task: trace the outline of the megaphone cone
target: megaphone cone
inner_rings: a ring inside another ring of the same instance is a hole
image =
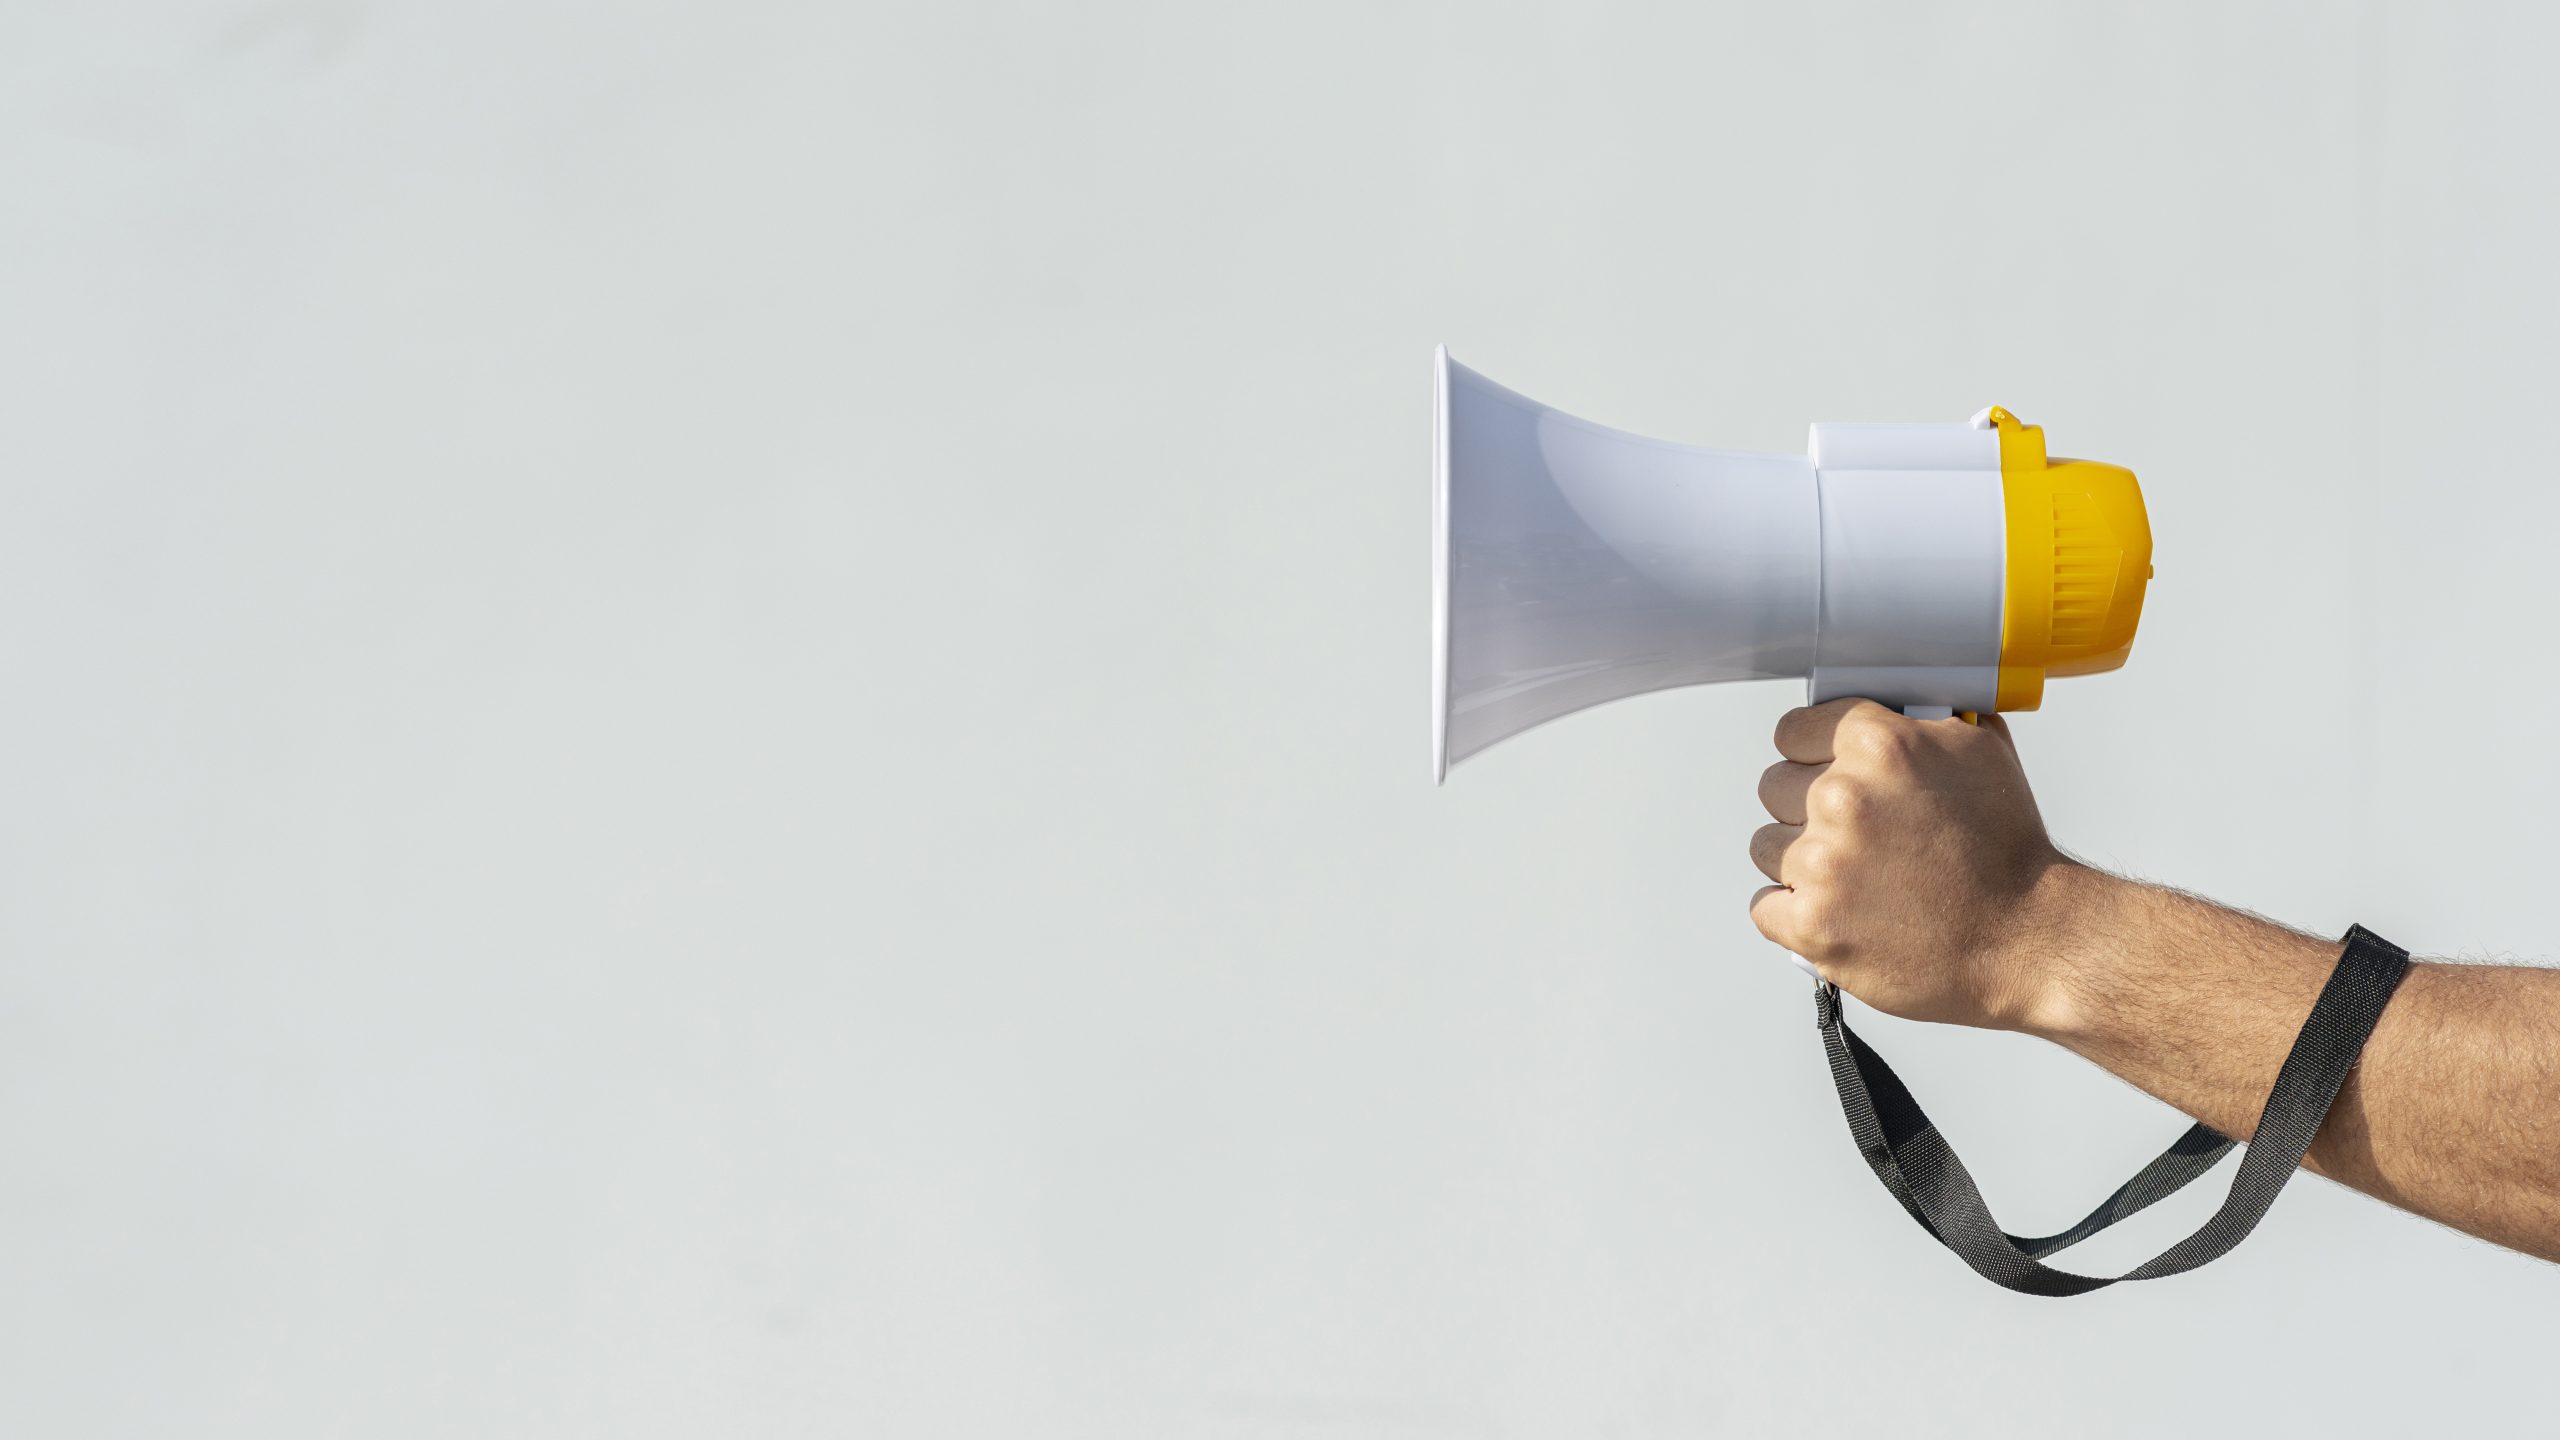
[[[1821,560],[1814,470],[1805,458],[1721,452],[1653,440],[1590,423],[1510,391],[1451,359],[1439,352],[1435,625],[1440,670],[1435,720],[1435,772],[1547,720],[1615,699],[1681,685],[1808,674],[1813,657]]]
[[[1551,719],[1616,699],[1681,685],[1802,676],[1813,702],[1855,694],[1922,713],[2035,708],[2045,675],[2113,669],[2129,649],[2149,571],[2150,535],[2133,475],[2115,466],[2045,458],[2042,432],[1996,410],[1950,424],[1815,425],[1807,456],[1734,453],[1650,439],[1587,422],[1502,387],[1450,358],[1436,352],[1433,773]]]

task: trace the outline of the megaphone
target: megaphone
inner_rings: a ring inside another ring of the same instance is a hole
[[[1740,454],[1652,439],[1594,424],[1520,395],[1453,361],[1443,346],[1436,354],[1433,775],[1535,725],[1609,701],[1678,686],[1773,678],[1803,678],[1810,703],[1857,695],[1925,716],[2037,709],[2047,678],[2114,670],[2128,657],[2151,569],[2151,536],[2136,477],[2116,465],[2048,457],[2043,432],[1994,407],[1960,423],[1813,425],[1806,455]]]
[[[2047,679],[2115,669],[2128,657],[2151,572],[2151,531],[2134,475],[2118,466],[2048,456],[2043,432],[1994,407],[1960,423],[1814,425],[1804,456],[1734,453],[1657,440],[1599,426],[1520,395],[1449,359],[1436,353],[1433,766],[1439,780],[1451,765],[1544,722],[1616,699],[1681,685],[1801,677],[1810,702],[1862,696],[1929,718],[2037,708]],[[2328,1102],[2324,1097],[2289,1152],[2255,1143],[2225,1206],[2193,1236],[2115,1279],[2076,1274],[2043,1262],[2195,1180],[2235,1143],[2198,1124],[2076,1225],[2048,1237],[2018,1237],[1999,1228],[1963,1166],[1890,1067],[1846,1026],[1839,989],[1799,958],[1816,982],[1817,1024],[1854,1141],[1882,1183],[1929,1234],[1995,1283],[2030,1294],[2064,1295],[2191,1270],[2238,1244],[2293,1169]],[[2340,1068],[2314,1061],[2301,1084],[2333,1097]]]

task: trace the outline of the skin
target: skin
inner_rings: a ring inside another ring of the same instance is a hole
[[[1868,1005],[1902,1018],[2023,1032],[2057,1043],[2227,1136],[2249,1137],[2277,1071],[2342,946],[2187,894],[2099,871],[2067,856],[2048,838],[2007,726],[1999,719],[1919,721],[1868,701],[1837,701],[1788,713],[1776,731],[1781,760],[1761,778],[1760,797],[1775,821],[1753,835],[1751,858],[1772,881],[1751,899],[1759,929]],[[2560,1260],[2560,969],[2419,962],[2402,983],[2304,1161],[2309,1170],[2456,1229],[2549,1260]]]

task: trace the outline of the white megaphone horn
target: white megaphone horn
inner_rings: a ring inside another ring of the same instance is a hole
[[[1546,721],[1605,702],[1680,685],[1804,677],[1811,703],[1857,695],[1926,715],[2035,709],[2046,677],[2115,669],[2129,653],[2150,571],[2150,531],[2134,475],[2118,466],[2046,457],[2042,432],[1995,408],[1956,424],[1814,424],[1806,456],[1731,453],[1651,439],[1595,425],[1522,396],[1451,360],[1444,347],[1436,354],[1433,773]]]

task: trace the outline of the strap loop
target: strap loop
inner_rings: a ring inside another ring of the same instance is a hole
[[[2342,954],[2280,1070],[2226,1200],[2200,1228],[2150,1261],[2116,1277],[2094,1277],[2050,1267],[2040,1262],[2173,1194],[2208,1170],[2236,1143],[2201,1124],[2195,1125],[2079,1222],[2052,1236],[2024,1238],[2005,1233],[1994,1220],[1971,1176],[1890,1066],[1846,1025],[1840,991],[1826,981],[1816,985],[1816,1018],[1852,1137],[1881,1183],[1923,1228],[1987,1279],[2022,1294],[2073,1296],[2126,1280],[2154,1279],[2196,1268],[2232,1250],[2258,1223],[2297,1168],[2409,965],[2407,953],[2358,925],[2347,933]]]

